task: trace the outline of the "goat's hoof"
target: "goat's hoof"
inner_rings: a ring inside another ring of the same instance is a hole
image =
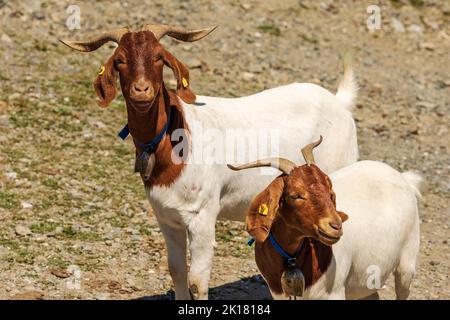
[[[192,300],[198,300],[199,298],[199,291],[197,285],[194,284],[190,286],[189,291],[190,295]]]

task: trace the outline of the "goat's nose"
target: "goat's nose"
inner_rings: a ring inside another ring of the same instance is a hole
[[[340,223],[333,222],[329,222],[330,227],[338,231],[341,230],[342,226],[342,223],[338,222]]]
[[[131,88],[133,88],[131,90],[133,94],[141,95],[145,94],[146,95],[151,93],[151,88],[152,90],[151,83],[151,82],[143,78],[140,78],[132,84]]]
[[[135,84],[134,86],[134,90],[137,92],[141,92],[145,93],[148,92],[148,91],[150,87],[148,84],[144,84],[140,83],[142,84]]]

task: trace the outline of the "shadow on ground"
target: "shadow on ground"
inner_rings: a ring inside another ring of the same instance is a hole
[[[209,300],[272,300],[271,296],[267,286],[259,274],[255,276],[244,278],[240,280],[212,288],[210,288],[209,295]],[[166,293],[157,295],[140,297],[138,300],[174,300],[174,290],[170,290]]]

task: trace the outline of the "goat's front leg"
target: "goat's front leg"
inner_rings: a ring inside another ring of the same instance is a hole
[[[186,248],[186,230],[183,228],[174,228],[165,224],[160,224],[160,227],[165,239],[168,253],[168,268],[175,287],[175,300],[186,300],[190,299],[187,280]]]
[[[193,299],[204,300],[208,299],[208,290],[214,252],[215,240],[215,226],[217,214],[213,212],[200,211],[198,215],[189,223],[188,228],[189,245],[191,256],[191,260],[189,274],[189,286],[191,295]]]

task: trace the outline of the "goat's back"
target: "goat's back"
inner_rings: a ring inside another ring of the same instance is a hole
[[[346,294],[348,298],[360,298],[373,293],[373,288],[378,282],[382,285],[386,279],[397,267],[403,250],[414,250],[409,256],[417,257],[419,245],[419,220],[417,200],[417,194],[418,186],[411,183],[410,179],[391,167],[383,163],[374,161],[359,161],[330,175],[337,198],[337,209],[348,214],[349,218],[343,225],[343,235],[341,239],[332,249],[336,260],[337,275],[346,279]]]
[[[217,198],[220,202],[219,209],[221,217],[236,220],[243,220],[250,202],[279,172],[273,169],[271,174],[262,175],[260,169],[254,169],[237,172],[231,171],[225,164],[240,164],[271,156],[280,156],[304,164],[300,151],[301,147],[317,139],[321,134],[325,139],[315,155],[318,164],[324,172],[331,172],[356,161],[358,156],[356,129],[352,115],[332,93],[317,85],[305,83],[294,83],[289,85],[266,90],[250,96],[238,98],[225,98],[198,96],[195,105],[182,104],[192,141],[192,149],[183,172],[170,190],[154,188],[150,195],[154,202],[163,200],[166,208],[171,207],[180,211],[189,206],[189,211],[200,211],[207,202],[202,196],[186,194],[186,190],[199,190],[200,186],[205,186],[205,180],[213,180],[213,184],[209,186],[208,197],[210,202]],[[230,130],[244,143],[245,158],[234,157],[230,152],[234,153],[235,149],[226,149]],[[218,156],[208,163],[207,155],[213,143]],[[173,198],[183,198],[183,201],[168,200],[169,195]],[[248,137],[246,130],[251,131]]]

